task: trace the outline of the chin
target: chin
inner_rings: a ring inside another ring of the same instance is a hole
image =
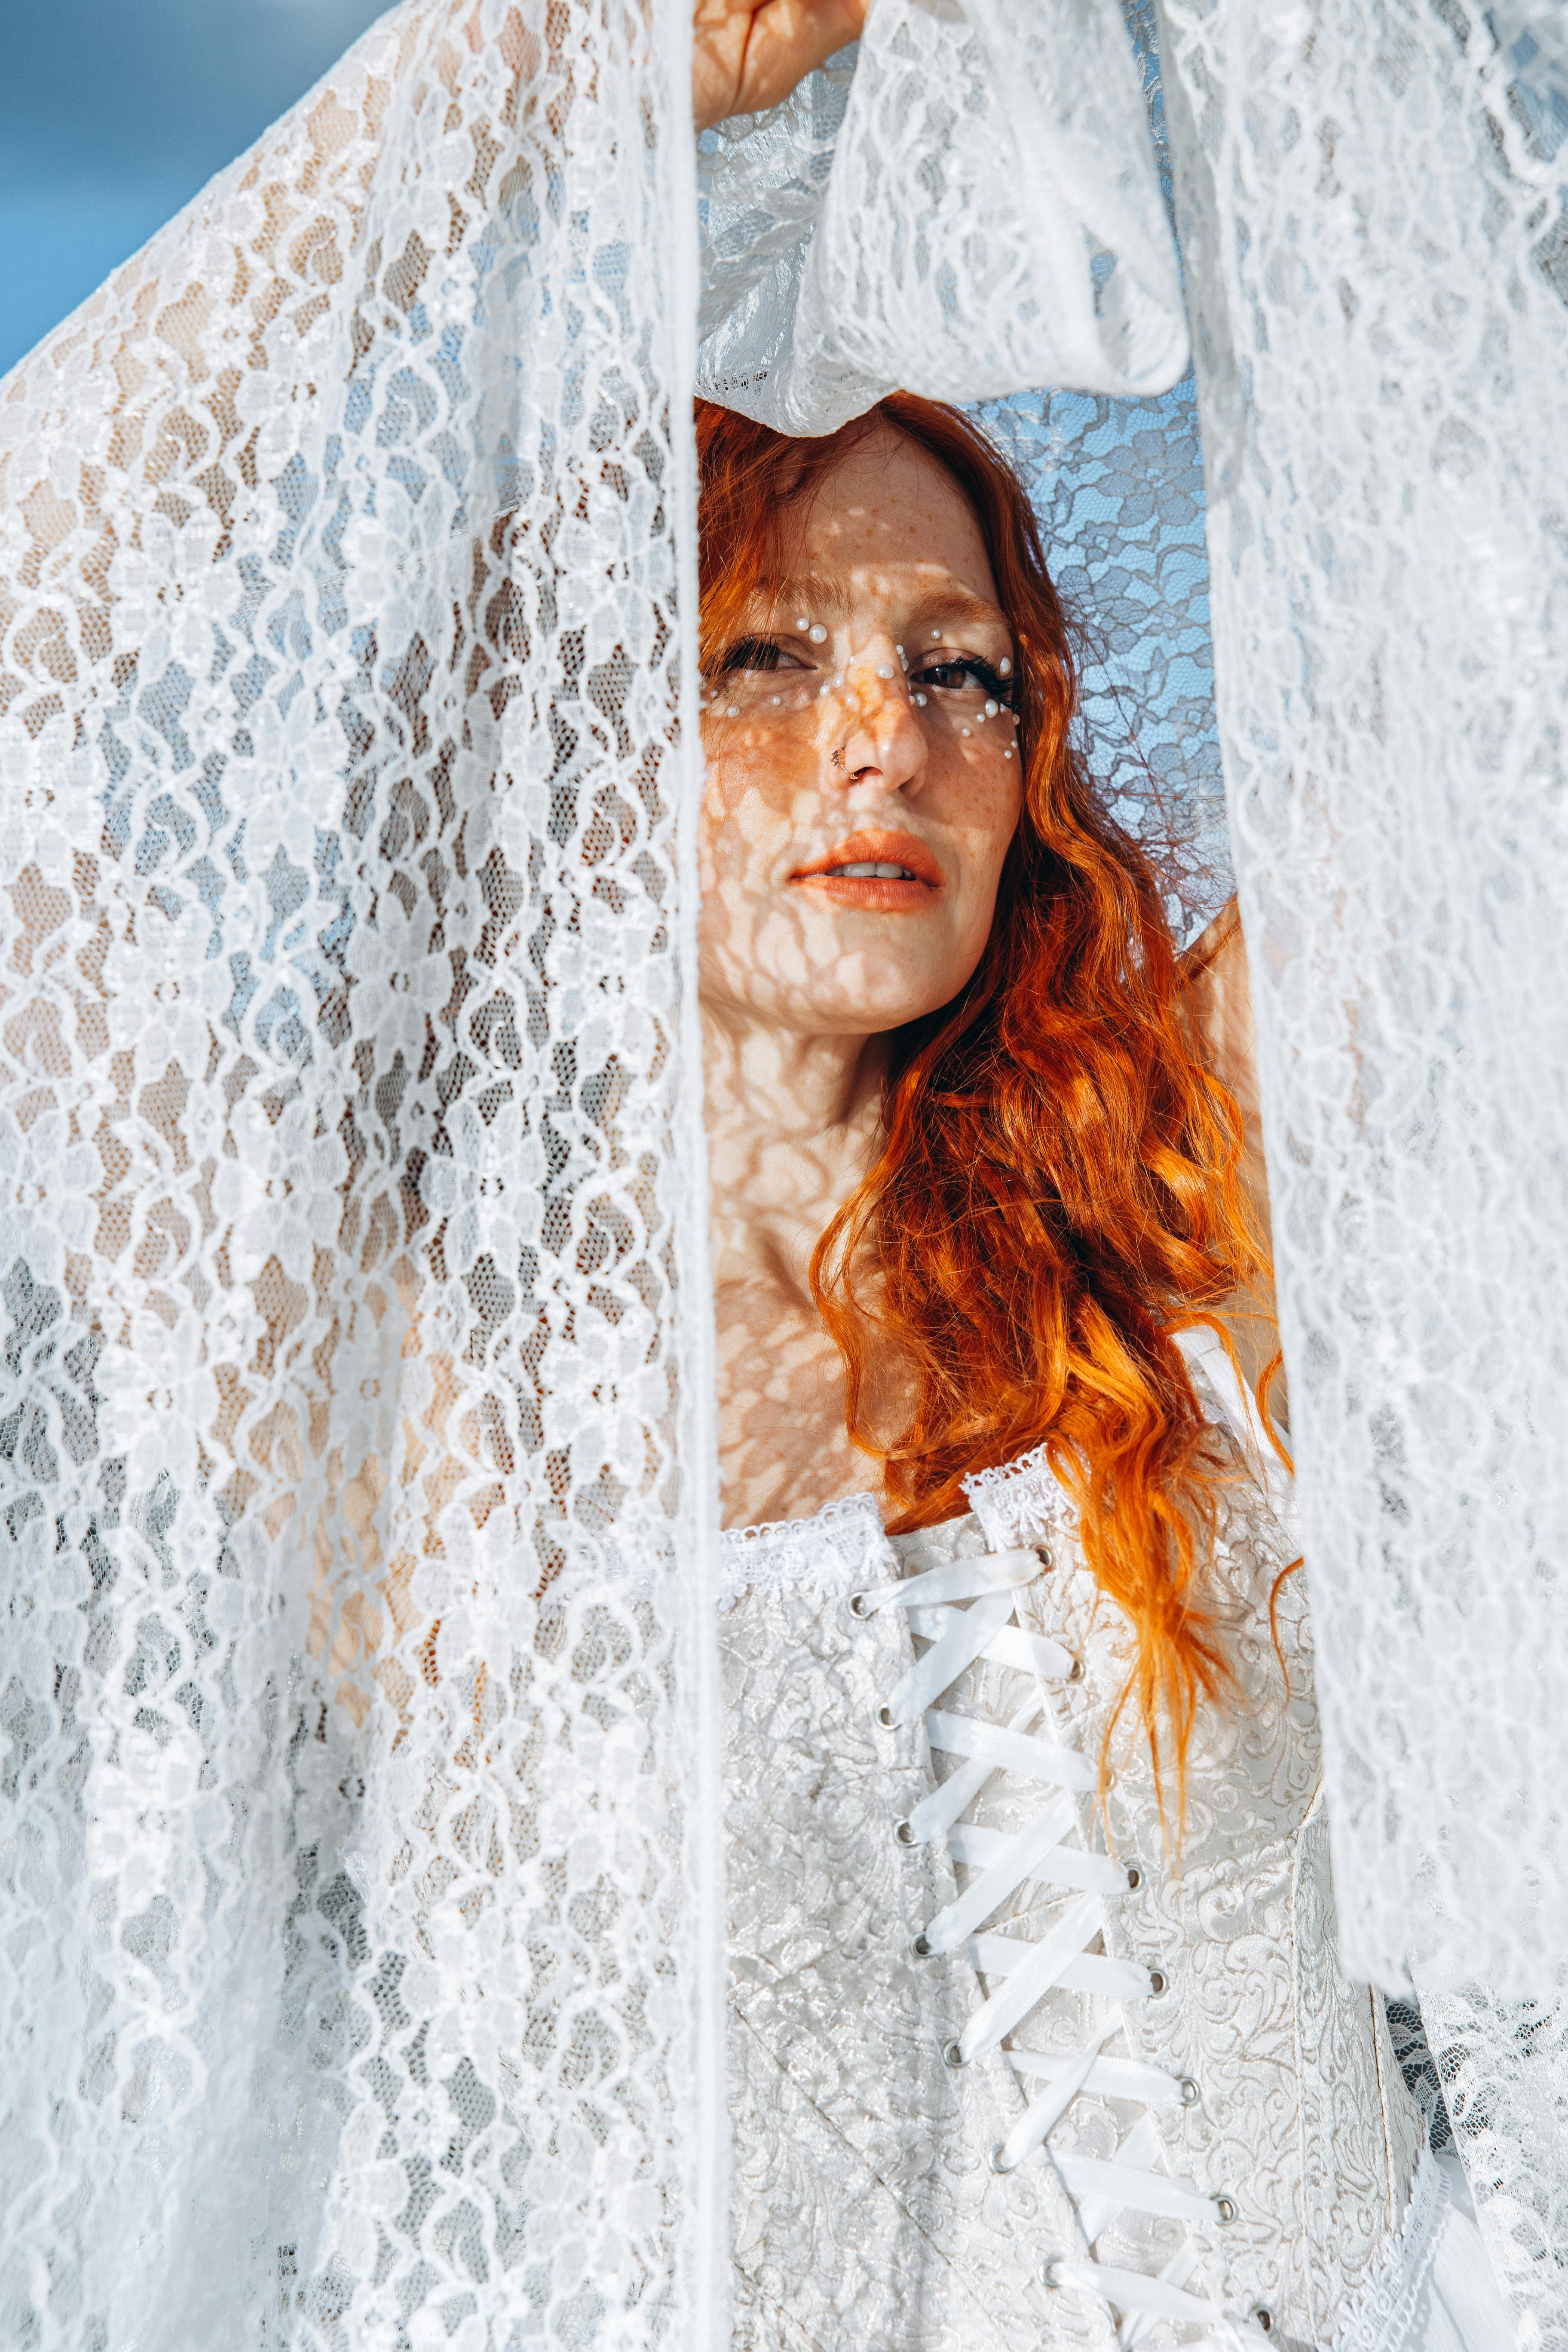
[[[811,998],[814,1013],[839,1012],[847,1027],[867,1034],[896,1028],[942,1008],[961,992],[976,966],[984,942],[973,955],[953,955],[949,942],[941,942],[947,953],[922,953],[909,924],[897,919],[870,924],[863,919],[827,926],[809,941],[810,978],[800,994]]]
[[[844,984],[842,976],[836,975],[823,986],[797,991],[795,1000],[804,1015],[803,1027],[847,1034],[873,1035],[893,1031],[938,1010],[960,992],[968,973],[954,977],[950,985],[923,975],[902,982],[902,975],[886,972],[863,988]]]

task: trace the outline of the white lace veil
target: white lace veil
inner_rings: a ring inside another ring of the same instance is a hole
[[[1170,465],[1187,330],[1132,52],[1103,0],[879,0],[864,50],[702,155],[703,316],[681,6],[630,15],[524,0],[405,0],[300,107],[0,386],[0,1081],[4,1086],[5,2037],[0,2333],[45,2347],[691,2346],[726,2342],[721,1879],[710,1591],[716,1517],[699,1069],[692,1034],[693,383],[795,429],[821,429],[896,384],[980,401],[1030,467],[1106,630],[1091,717],[1136,708],[1161,644],[1156,722],[1119,731],[1106,784],[1144,830],[1166,823],[1173,912],[1201,918],[1219,872],[1195,500]],[[1276,1230],[1331,1749],[1338,1875],[1351,1963],[1394,1982],[1416,1961],[1537,1990],[1563,1938],[1562,1331],[1561,1208],[1561,671],[1547,642],[1568,569],[1552,456],[1564,284],[1551,79],[1457,0],[1273,10],[1169,4],[1161,16],[1207,457],[1222,734],[1263,1030]]]
[[[691,1003],[690,737],[696,205],[680,18],[410,0],[14,376],[6,388],[4,1078],[9,1765],[4,2341],[205,2352],[219,2344],[475,2346],[718,2342],[723,2305],[721,1937],[708,1582],[715,1517],[702,1164]]]

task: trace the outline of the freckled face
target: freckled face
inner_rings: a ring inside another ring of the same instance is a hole
[[[822,480],[793,548],[793,576],[781,602],[748,614],[739,635],[710,652],[702,730],[708,769],[700,839],[702,996],[705,1005],[805,1034],[878,1034],[951,1002],[975,969],[990,929],[1000,873],[1022,806],[1016,730],[1009,709],[1015,652],[977,523],[955,484],[935,459],[894,429],[881,425]]]

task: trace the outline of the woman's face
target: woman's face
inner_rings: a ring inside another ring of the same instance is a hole
[[[823,478],[794,541],[792,577],[779,601],[749,613],[735,637],[710,659],[702,734],[708,767],[700,843],[702,1001],[711,1011],[804,1034],[877,1034],[947,1003],[978,964],[991,925],[999,876],[1022,804],[1016,729],[1006,707],[1015,655],[977,523],[949,474],[916,444],[881,425]]]

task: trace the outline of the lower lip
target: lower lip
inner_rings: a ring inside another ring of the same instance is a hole
[[[904,880],[869,877],[844,877],[813,874],[793,877],[796,883],[821,892],[837,904],[878,912],[913,911],[931,905],[940,894],[940,887],[913,879]]]

